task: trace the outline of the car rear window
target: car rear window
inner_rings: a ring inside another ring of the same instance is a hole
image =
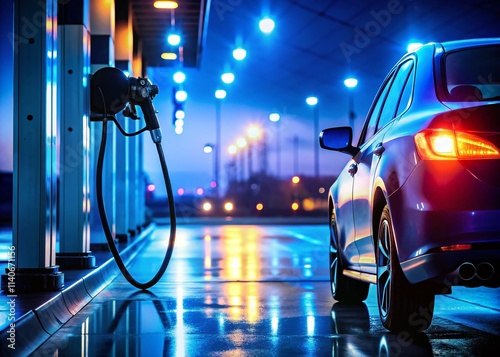
[[[500,46],[488,46],[450,52],[445,56],[445,81],[448,100],[457,102],[466,101],[477,101],[500,100]]]

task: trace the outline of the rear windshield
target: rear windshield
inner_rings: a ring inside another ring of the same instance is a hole
[[[454,101],[477,101],[500,100],[500,46],[489,46],[457,51],[448,53],[445,58],[445,83],[449,100]]]

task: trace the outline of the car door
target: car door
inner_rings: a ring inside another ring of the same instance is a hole
[[[374,273],[376,268],[372,233],[372,206],[374,174],[384,151],[383,138],[394,122],[399,104],[407,84],[411,86],[413,82],[408,80],[413,71],[413,60],[411,59],[402,63],[388,79],[368,123],[366,130],[360,140],[365,140],[361,145],[361,150],[353,159],[349,168],[353,174],[353,191],[352,195],[353,217],[355,229],[355,243],[358,249],[359,255],[358,263],[362,271]]]

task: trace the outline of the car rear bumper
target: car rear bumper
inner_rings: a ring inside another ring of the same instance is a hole
[[[400,263],[402,269],[406,277],[411,284],[426,282],[439,284],[445,287],[456,286],[464,286],[475,287],[479,286],[500,287],[500,249],[490,249],[486,250],[474,250],[447,252],[431,253],[416,257]]]

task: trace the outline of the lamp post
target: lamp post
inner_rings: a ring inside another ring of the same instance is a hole
[[[319,177],[319,145],[317,140],[319,133],[319,118],[318,101],[317,97],[312,96],[307,98],[306,99],[306,103],[313,107],[313,116],[314,128],[313,136],[314,158],[314,174],[316,178]]]
[[[281,177],[281,137],[280,133],[281,129],[280,121],[281,117],[278,113],[271,113],[269,116],[270,121],[275,122],[276,124],[277,129],[276,134],[276,153],[277,157],[276,162],[276,175],[278,179]]]
[[[357,86],[358,82],[358,80],[354,78],[351,77],[344,80],[344,85],[348,88],[349,92],[349,126],[354,129],[354,121],[356,116],[354,110],[354,96],[353,89]]]
[[[217,177],[216,171],[217,173],[216,153],[213,152],[217,150],[213,144],[206,143],[204,147],[204,152],[208,154],[212,153],[212,163],[213,161],[212,167],[212,180],[210,185],[215,191],[217,188]]]
[[[220,89],[215,92],[216,104],[216,123],[215,158],[215,195],[217,200],[219,197],[219,182],[220,160],[220,156],[221,134],[221,108],[222,100],[226,97],[227,91]]]

